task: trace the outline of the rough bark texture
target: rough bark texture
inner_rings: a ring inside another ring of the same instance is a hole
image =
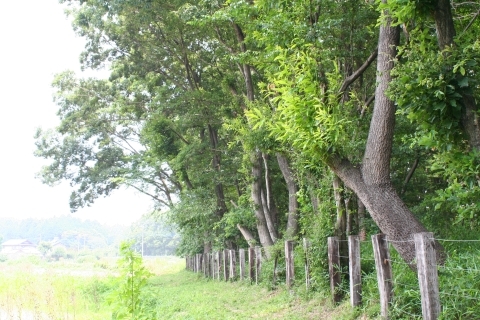
[[[298,233],[298,212],[299,206],[297,198],[298,187],[295,181],[294,176],[287,159],[283,154],[277,153],[277,160],[283,176],[286,182],[289,196],[288,215],[287,221],[286,236],[289,239],[294,238]]]
[[[438,0],[435,7],[434,16],[436,27],[437,32],[438,44],[441,51],[447,46],[453,45],[453,40],[456,34],[454,26],[452,13],[451,10],[450,0]]]
[[[388,99],[385,93],[391,79],[390,71],[393,67],[393,60],[396,55],[396,49],[399,39],[399,28],[391,26],[391,21],[388,17],[385,24],[380,27],[377,66],[377,86],[375,94],[375,101],[366,148],[361,168],[353,166],[348,160],[332,154],[327,162],[333,171],[344,181],[345,185],[355,192],[381,230],[386,234],[402,257],[408,264],[415,260],[415,247],[413,242],[404,242],[408,240],[413,240],[413,234],[427,231],[409,210],[397,194],[390,181],[390,163],[395,117],[395,107],[393,102]],[[437,242],[439,257],[438,261],[443,261],[443,250]]]

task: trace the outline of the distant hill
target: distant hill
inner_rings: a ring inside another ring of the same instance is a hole
[[[41,241],[48,241],[57,240],[66,247],[88,249],[100,248],[110,246],[124,238],[126,233],[130,227],[120,226],[111,226],[103,225],[96,221],[88,220],[83,220],[69,216],[61,216],[45,219],[36,219],[32,218],[26,219],[0,218],[0,238],[4,241],[15,239],[27,239],[36,245]]]

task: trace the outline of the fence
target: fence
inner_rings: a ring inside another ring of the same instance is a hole
[[[352,307],[358,307],[362,302],[362,278],[361,261],[370,260],[374,261],[380,300],[380,312],[383,319],[389,319],[389,307],[392,301],[395,286],[406,286],[410,290],[420,290],[421,307],[423,319],[437,319],[441,313],[440,295],[453,295],[453,293],[439,292],[438,269],[449,271],[453,269],[480,272],[478,269],[466,269],[438,266],[436,262],[435,241],[432,233],[420,233],[414,235],[412,240],[415,244],[416,256],[415,265],[417,270],[418,288],[413,288],[395,281],[392,269],[393,263],[407,265],[402,261],[395,261],[390,257],[389,244],[393,242],[383,234],[373,235],[371,240],[373,259],[362,258],[360,252],[360,245],[369,241],[360,241],[359,236],[349,236],[347,240],[340,240],[336,237],[329,237],[327,242],[328,246],[329,275],[332,298],[335,304],[343,299],[344,292],[341,288],[343,269],[342,262],[348,261],[349,294]],[[262,247],[251,248],[238,250],[238,260],[236,251],[227,249],[220,252],[198,254],[192,257],[186,257],[186,265],[188,270],[201,273],[210,278],[227,281],[242,280],[249,280],[253,283],[259,283],[262,264]],[[285,241],[285,283],[289,289],[294,284],[295,276],[293,253],[295,243],[291,241]],[[311,244],[307,239],[303,239],[303,250],[305,254],[305,286],[310,289],[310,256]],[[348,256],[340,256],[340,241],[348,241]],[[406,317],[411,319],[420,317],[404,311]],[[465,296],[466,299],[478,299],[473,297]],[[244,253],[248,251],[248,257]]]

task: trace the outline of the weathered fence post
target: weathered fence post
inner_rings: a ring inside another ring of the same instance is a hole
[[[195,268],[195,272],[198,273],[200,272],[201,268],[201,254],[196,254],[195,257],[195,264],[196,264]]]
[[[429,232],[420,233],[414,234],[414,238],[416,251],[417,269],[421,296],[421,300],[423,319],[428,320],[435,320],[438,318],[441,311],[439,292],[438,276],[435,251],[434,246],[434,234]]]
[[[256,264],[255,275],[256,284],[258,284],[260,279],[261,266],[262,260],[261,247],[257,246],[255,248],[255,260]]]
[[[229,250],[230,266],[230,279],[231,281],[235,281],[236,277],[236,254],[235,250],[231,249],[233,250]]]
[[[202,257],[202,270],[205,277],[209,276],[208,275],[209,257],[209,253],[204,253]]]
[[[308,290],[310,287],[310,278],[309,259],[309,253],[310,243],[308,239],[304,238],[303,239],[303,245],[305,257],[305,281],[306,289]]]
[[[216,257],[215,256],[215,252],[212,251],[210,255],[210,277],[213,279],[215,279],[215,261]]]
[[[248,256],[249,272],[249,276],[251,284],[254,280],[255,276],[255,250],[253,247],[249,247],[248,250]]]
[[[286,272],[286,282],[287,288],[291,288],[293,284],[294,280],[294,260],[293,256],[294,242],[290,240],[286,240],[288,241],[285,241],[285,252]]]
[[[221,274],[222,260],[222,256],[220,252],[218,250],[216,253],[217,262],[216,260],[216,265],[217,279],[220,280],[221,280]]]
[[[341,282],[340,256],[339,251],[339,241],[338,237],[328,237],[328,255],[329,265],[330,285],[333,302],[337,303],[341,301],[342,295],[338,288]]]
[[[228,281],[229,277],[229,251],[228,249],[224,249],[223,252],[223,262],[224,280],[227,281]]]
[[[350,301],[353,308],[361,304],[362,295],[361,272],[360,249],[360,237],[357,235],[351,235],[348,237],[349,257],[350,297]]]
[[[245,249],[239,249],[239,266],[240,280],[244,280],[245,276]]]
[[[376,235],[372,235],[372,239],[375,262],[377,275],[378,286],[380,295],[380,299],[381,315],[382,319],[388,319],[388,314],[389,304],[391,301],[393,294],[392,272],[392,268],[391,263],[389,252],[388,243],[384,234],[378,234]]]

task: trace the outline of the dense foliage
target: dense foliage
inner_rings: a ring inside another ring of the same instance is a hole
[[[57,129],[38,131],[36,155],[52,160],[40,173],[46,184],[68,179],[76,189],[70,200],[73,210],[109,193],[121,185],[128,185],[150,196],[181,234],[180,255],[258,244],[270,249],[279,239],[309,237],[323,255],[326,236],[383,231],[398,242],[396,248],[403,259],[410,263],[414,248],[403,240],[428,229],[446,237],[462,237],[478,227],[480,187],[479,168],[480,134],[478,120],[478,3],[457,1],[376,1],[344,0],[253,1],[236,0],[222,1],[64,0],[76,32],[88,41],[80,60],[85,68],[110,67],[110,79],[79,79],[69,71],[56,76],[54,85],[61,123]],[[321,271],[325,266],[321,260],[316,268]],[[439,259],[444,257],[439,243]]]

